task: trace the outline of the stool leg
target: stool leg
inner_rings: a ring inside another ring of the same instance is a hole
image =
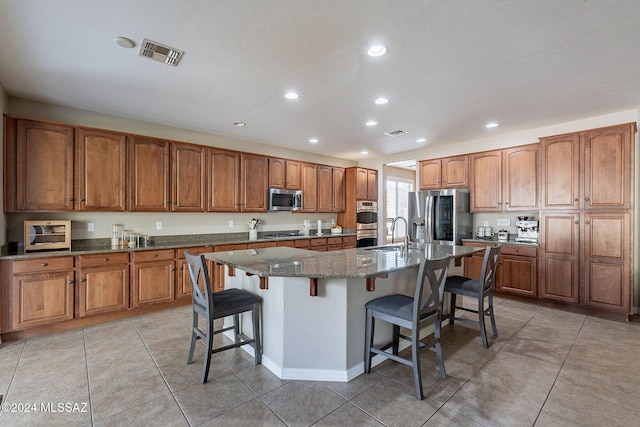
[[[419,328],[414,327],[412,333],[412,354],[413,370],[415,386],[416,396],[419,400],[422,400],[424,396],[423,394],[421,373],[420,366],[420,347],[419,332]]]
[[[214,324],[213,326],[214,321],[211,317],[208,322],[208,327],[205,342],[205,358],[203,366],[202,380],[202,384],[206,383],[208,378],[209,371],[212,354],[213,341],[214,337],[213,330]]]
[[[456,295],[455,293],[451,293],[450,304],[450,312],[448,316],[451,325],[455,324],[454,323],[455,317],[456,299]]]
[[[198,315],[194,310],[193,313],[193,323],[192,330],[190,347],[188,356],[187,360],[187,364],[191,364],[193,360],[193,358],[195,347],[196,342],[198,337],[196,333],[195,334],[195,330],[198,326]]]
[[[440,375],[443,380],[446,380],[446,373],[444,365],[441,344],[440,340],[441,338],[441,321],[439,318],[434,325],[434,337],[436,340],[435,349],[439,367],[440,371]]]
[[[375,321],[373,318],[371,310],[367,309],[366,312],[365,340],[364,373],[370,373],[371,367],[371,348],[373,344],[373,338],[375,326]]]
[[[393,326],[392,341],[392,352],[394,355],[398,355],[399,349],[399,338],[400,328],[399,326],[394,324]]]
[[[239,332],[240,334],[239,319],[239,314],[234,314],[233,318],[234,326],[234,335],[235,343],[238,344],[240,343],[240,339]]]
[[[252,312],[253,325],[254,343],[254,356],[256,365],[261,363],[261,346],[260,323],[260,315],[259,311],[260,305],[258,304],[254,304]]]

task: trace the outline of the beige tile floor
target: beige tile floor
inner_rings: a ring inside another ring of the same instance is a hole
[[[419,402],[414,396],[411,369],[393,362],[383,362],[369,375],[364,374],[348,383],[280,380],[262,366],[254,366],[252,357],[238,349],[214,355],[208,384],[199,384],[202,351],[191,366],[185,365],[189,342],[190,306],[0,345],[0,393],[8,404],[36,403],[31,412],[7,412],[0,414],[0,426],[44,425],[49,426],[201,426],[348,426],[352,425],[425,426],[640,426],[640,325],[615,322],[548,309],[499,298],[495,308],[500,337],[491,340],[490,349],[483,349],[476,329],[461,323],[443,329],[443,349],[448,380],[440,380],[433,352],[422,353],[425,399]],[[67,403],[78,403],[73,411],[43,412],[40,403]]]

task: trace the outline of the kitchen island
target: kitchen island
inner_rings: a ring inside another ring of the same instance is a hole
[[[225,266],[225,286],[245,289],[262,296],[263,364],[281,379],[348,381],[363,373],[365,322],[365,304],[370,300],[394,293],[413,295],[420,258],[430,259],[450,256],[456,260],[483,249],[470,247],[427,244],[404,252],[397,246],[340,250],[323,253],[284,247],[209,253],[204,257]],[[376,329],[375,343],[389,339],[391,328],[381,323]],[[242,321],[243,331],[252,336],[251,323],[248,318]],[[423,334],[427,335],[432,331],[424,329]]]

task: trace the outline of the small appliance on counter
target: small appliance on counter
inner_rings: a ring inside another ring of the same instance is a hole
[[[497,232],[498,240],[499,241],[508,241],[509,239],[509,234],[507,230],[503,229],[502,229]]]
[[[517,235],[515,239],[517,243],[518,242],[538,243],[539,232],[538,223],[540,223],[536,220],[529,220],[528,217],[518,217],[518,220],[515,221],[515,225],[517,229]]]
[[[61,249],[71,250],[71,220],[34,220],[24,222],[24,251],[60,250]]]

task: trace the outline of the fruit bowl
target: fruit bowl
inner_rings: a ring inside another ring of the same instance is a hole
[[[331,228],[331,234],[342,234],[342,228]]]

